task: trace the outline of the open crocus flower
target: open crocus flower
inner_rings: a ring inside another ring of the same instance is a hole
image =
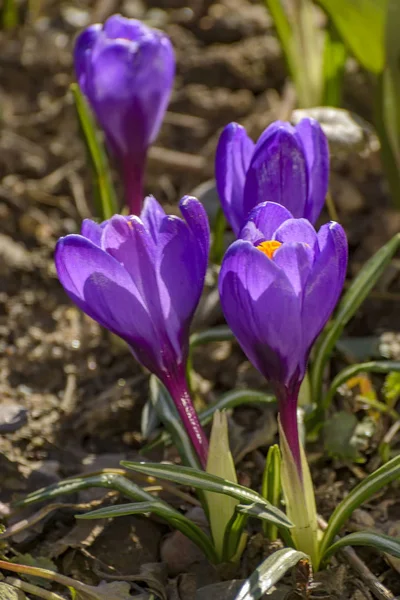
[[[168,216],[154,198],[148,197],[140,217],[116,215],[100,225],[88,219],[83,222],[81,235],[69,235],[58,240],[55,256],[56,267],[59,279],[70,298],[88,315],[128,343],[135,357],[162,381],[175,401],[179,414],[203,465],[207,458],[207,442],[188,393],[185,376],[190,323],[202,292],[207,267],[209,247],[209,228],[207,216],[201,203],[196,198],[186,197],[180,201],[180,209],[185,220],[175,216]]]
[[[240,238],[229,247],[223,260],[219,280],[219,289],[223,311],[229,325],[249,359],[274,387],[279,403],[281,425],[290,446],[294,458],[300,471],[300,457],[296,413],[298,392],[306,371],[307,362],[312,345],[332,313],[343,287],[347,265],[348,246],[345,232],[339,224],[331,222],[321,227],[318,234],[307,219],[294,219],[289,211],[281,205],[268,201],[257,206],[251,213],[248,221],[240,233]]]
[[[132,214],[139,214],[143,203],[143,177],[148,147],[155,140],[161,125],[169,100],[175,72],[175,63],[174,52],[169,38],[164,34],[145,25],[139,21],[125,18],[119,15],[113,15],[102,25],[98,24],[90,26],[79,35],[76,41],[74,52],[75,71],[80,88],[86,96],[106,137],[108,145],[117,158],[123,178],[127,203]]]
[[[217,187],[224,213],[234,232],[237,236],[246,222],[250,211],[258,204],[265,201],[272,201],[283,205],[297,218],[306,218],[314,225],[323,207],[328,187],[329,167],[329,152],[326,138],[318,122],[307,117],[294,127],[286,122],[276,121],[263,132],[256,144],[248,137],[245,128],[236,123],[231,123],[224,128],[219,140],[216,153],[215,172]]]

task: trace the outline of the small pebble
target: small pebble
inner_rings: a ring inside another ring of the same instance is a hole
[[[0,433],[3,434],[13,433],[19,429],[26,424],[27,420],[27,410],[23,407],[17,404],[13,403],[7,403],[0,405]]]

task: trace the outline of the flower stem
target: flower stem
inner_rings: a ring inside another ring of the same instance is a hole
[[[299,473],[300,477],[302,472],[300,447],[297,414],[297,398],[298,394],[297,393],[290,396],[286,395],[286,398],[280,398],[278,394],[279,402],[279,414],[281,426],[286,438],[289,447]]]
[[[206,468],[208,452],[208,441],[204,431],[201,425],[191,399],[187,386],[186,380],[184,375],[177,380],[169,380],[164,383],[172,397],[186,431],[204,469]]]
[[[143,180],[145,164],[145,158],[142,157],[138,158],[129,156],[124,160],[122,172],[126,203],[129,209],[129,213],[132,215],[140,215],[143,204]]]

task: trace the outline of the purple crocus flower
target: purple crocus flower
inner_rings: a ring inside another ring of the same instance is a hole
[[[184,219],[167,215],[154,197],[147,197],[140,217],[116,215],[99,225],[88,219],[83,222],[81,235],[68,235],[58,241],[55,256],[56,267],[59,279],[70,298],[89,316],[127,342],[134,356],[163,382],[176,404],[179,414],[203,465],[207,458],[207,440],[199,422],[188,392],[185,375],[188,350],[189,327],[203,289],[209,253],[209,227],[206,213],[200,202],[192,197],[184,197],[179,204]]]
[[[219,280],[219,289],[223,311],[229,325],[249,359],[270,382],[275,390],[279,403],[281,424],[297,465],[300,470],[300,453],[298,437],[296,411],[299,388],[304,377],[311,347],[332,313],[343,287],[347,265],[348,246],[344,230],[337,222],[331,222],[322,226],[318,233],[307,219],[295,219],[285,207],[276,203],[266,202],[254,208],[237,241],[229,247],[223,260]]]
[[[88,27],[77,38],[74,51],[75,70],[79,86],[88,99],[97,119],[105,134],[108,145],[117,158],[123,178],[127,203],[132,214],[140,214],[143,201],[143,177],[148,147],[157,137],[170,96],[175,72],[175,63],[174,52],[169,38],[159,31],[150,28],[139,21],[125,18],[120,15],[112,15],[102,27],[99,23]]]
[[[236,123],[231,123],[225,127],[220,137],[216,151],[215,172],[217,187],[224,213],[235,234],[238,235],[252,209],[261,202],[272,201],[283,205],[297,218],[306,218],[314,225],[323,207],[328,187],[329,167],[329,153],[327,140],[318,122],[309,118],[301,120],[295,127],[286,122],[277,121],[270,125],[261,135],[256,144],[249,138],[244,128]]]

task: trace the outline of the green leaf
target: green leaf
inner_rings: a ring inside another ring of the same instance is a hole
[[[235,336],[231,330],[227,325],[221,325],[199,332],[193,333],[190,337],[190,346],[191,350],[199,346],[214,342],[227,341],[231,341],[235,340]]]
[[[322,400],[322,386],[324,369],[333,349],[345,326],[354,315],[364,300],[368,295],[390,262],[393,256],[400,246],[400,234],[397,234],[381,248],[367,261],[353,281],[340,302],[334,319],[330,326],[322,334],[317,344],[314,362],[312,366],[311,379],[313,398],[317,404],[320,415],[323,411]]]
[[[395,149],[392,144],[394,134],[387,129],[388,117],[388,108],[395,102],[393,86],[387,68],[383,73],[378,76],[377,87],[374,110],[374,123],[379,137],[380,145],[381,162],[390,187],[391,196],[395,206],[399,207],[400,203],[400,175],[398,161],[398,157],[396,156]]]
[[[295,81],[297,66],[297,61],[294,55],[292,41],[293,43],[293,34],[291,28],[290,23],[283,7],[283,4],[281,0],[265,0],[265,3],[272,18],[279,38],[280,44],[284,53],[292,79]]]
[[[231,409],[244,404],[251,404],[255,403],[268,404],[276,403],[276,398],[275,396],[254,390],[235,390],[222,395],[220,399],[215,403],[199,413],[199,419],[202,426],[206,425],[212,421],[214,413],[219,410],[220,411]],[[171,437],[168,432],[162,432],[157,438],[143,447],[140,454],[144,454],[154,448],[162,444],[169,445],[172,443]]]
[[[224,238],[227,222],[224,214],[221,208],[219,206],[213,226],[213,239],[210,254],[211,261],[216,264],[220,264],[222,260],[224,253]]]
[[[165,387],[155,375],[151,375],[149,384],[150,388],[150,399],[160,419],[164,424],[168,431],[184,463],[196,468],[201,468],[197,455],[190,441],[186,431],[179,416],[173,400]]]
[[[239,560],[244,549],[244,545],[240,543],[247,538],[247,534],[243,533],[249,517],[246,514],[236,511],[232,517],[226,528],[224,539],[224,543],[223,552],[224,562],[231,560],[237,561]],[[237,506],[236,504],[235,511]]]
[[[217,402],[199,413],[199,418],[202,425],[206,425],[212,420],[214,413],[218,410],[220,411],[232,409],[238,406],[257,403],[264,404],[271,404],[276,403],[276,398],[274,395],[249,389],[247,390],[239,390],[231,391],[221,396]]]
[[[250,504],[239,504],[235,507],[237,511],[248,516],[254,517],[264,521],[271,522],[275,523],[276,521],[271,519],[271,514],[269,510],[266,510],[266,506],[262,503],[258,502],[254,502]],[[292,523],[287,519],[286,527],[291,527]],[[290,523],[290,525],[287,524]]]
[[[399,171],[400,169],[400,109],[399,105],[400,101],[400,39],[399,35],[400,19],[400,5],[398,0],[388,0],[388,7],[385,34],[386,61],[384,73],[384,95],[383,99],[385,111],[384,116],[386,127]]]
[[[326,30],[323,64],[323,105],[331,107],[339,107],[341,104],[343,81],[347,56],[347,51],[336,29],[331,22]]]
[[[271,520],[280,526],[285,527],[290,527],[291,523],[283,512],[272,506],[257,493],[243,486],[235,484],[220,477],[203,472],[192,468],[166,464],[123,461],[120,463],[125,467],[129,469],[162,479],[166,479],[175,483],[207,491],[225,494],[234,498],[245,504],[258,503],[264,506],[264,510],[270,513]]]
[[[110,169],[106,153],[99,139],[94,120],[87,102],[80,89],[78,84],[74,83],[70,86],[73,96],[80,127],[90,160],[92,167],[94,177],[95,187],[96,209],[98,217],[103,220],[108,219],[119,211],[116,200],[114,188],[112,182]]]
[[[217,556],[211,540],[196,524],[164,502],[153,498],[151,501],[125,504],[109,507],[101,508],[82,515],[75,515],[79,519],[87,519],[110,518],[138,514],[152,513],[165,520],[173,528],[178,530],[196,544],[204,553],[211,562],[217,562]]]
[[[326,11],[334,23],[339,33],[350,50],[364,67],[374,73],[378,73],[383,69],[385,57],[384,48],[384,36],[385,20],[388,0],[317,0],[318,4]]]
[[[362,531],[347,535],[337,541],[327,548],[322,558],[324,562],[333,554],[342,548],[348,546],[366,546],[374,548],[381,552],[400,558],[400,539],[386,535],[370,531]]]
[[[322,538],[320,549],[320,555],[323,556],[331,545],[334,538],[339,532],[341,528],[350,517],[354,510],[385,486],[400,477],[400,456],[396,456],[367,477],[352,490],[347,495],[337,507],[332,514],[328,522],[328,526]]]
[[[258,600],[283,577],[286,572],[297,564],[301,560],[308,560],[308,555],[290,548],[285,548],[275,552],[266,559],[252,574],[243,585],[235,599],[236,600]]]
[[[323,48],[325,33],[322,29],[316,26],[314,6],[311,0],[299,0],[291,5],[286,14],[282,0],[265,0],[267,8],[271,14],[288,66],[291,77],[295,85],[299,106],[304,107],[316,106],[321,105]]]
[[[338,373],[332,382],[328,392],[324,398],[323,407],[324,410],[328,409],[337,390],[350,379],[356,375],[363,372],[384,373],[384,374],[392,372],[400,372],[400,362],[396,361],[371,361],[369,362],[356,364],[347,367]]]
[[[382,161],[390,184],[393,202],[398,206],[400,205],[400,40],[398,35],[400,24],[400,5],[398,0],[388,0],[388,11],[385,32],[385,44],[386,56],[385,67],[378,81],[378,93],[376,111],[376,124],[381,142]]]
[[[153,496],[131,481],[127,479],[119,472],[114,472],[108,471],[98,474],[89,474],[80,477],[68,479],[44,488],[35,491],[28,495],[23,499],[15,503],[15,506],[20,507],[28,506],[35,503],[53,499],[61,495],[75,493],[79,491],[93,487],[97,487],[116,490],[126,497],[139,501],[153,501]]]
[[[269,448],[264,469],[261,490],[261,495],[274,506],[279,506],[282,491],[281,486],[281,459],[279,446],[276,444]],[[268,540],[272,542],[277,539],[277,527],[267,522],[263,524],[263,531]]]

